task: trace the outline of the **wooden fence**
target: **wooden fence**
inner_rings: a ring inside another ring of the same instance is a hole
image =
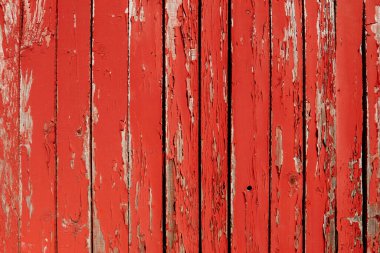
[[[0,252],[113,252],[380,252],[380,0],[112,0],[0,0]]]

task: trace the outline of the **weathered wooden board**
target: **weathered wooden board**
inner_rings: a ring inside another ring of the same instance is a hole
[[[166,154],[166,228],[166,247],[169,252],[196,252],[199,244],[199,177],[198,173],[199,135],[199,121],[198,58],[198,1],[168,0],[165,4],[165,78],[166,82],[165,89],[165,100],[166,104],[165,113],[166,146],[165,150]]]
[[[1,201],[0,212],[0,243],[0,250],[3,252],[16,252],[19,248],[19,216],[21,208],[20,196],[21,196],[19,158],[19,130],[20,122],[19,115],[20,111],[19,66],[19,54],[20,48],[19,44],[20,28],[20,1],[5,0],[1,2],[0,13],[0,78],[1,82],[0,113],[0,194]]]
[[[306,243],[305,248],[307,252],[336,252],[337,237],[336,228],[336,186],[337,182],[336,173],[336,89],[335,85],[336,77],[335,68],[336,64],[335,53],[336,40],[335,35],[335,1],[327,0],[321,1],[304,1],[305,7],[305,49],[305,70],[306,78],[305,82],[306,104],[306,159],[307,166],[305,188],[306,194],[305,205],[305,231]]]
[[[128,102],[128,14],[126,11],[129,4],[125,1],[94,0],[92,13],[93,17],[92,30],[92,103],[91,107],[92,141],[90,152],[92,156],[92,181],[93,185],[92,196],[92,244],[93,252],[128,252],[129,227],[128,222],[128,203],[129,199],[128,188],[127,134]]]
[[[272,120],[271,131],[272,147],[271,157],[272,161],[271,180],[271,229],[270,233],[271,239],[271,250],[275,252],[283,251],[288,252],[301,252],[303,247],[302,242],[303,231],[302,216],[303,178],[303,123],[302,119],[303,107],[303,82],[302,13],[302,1],[296,0],[289,0],[285,1],[272,1],[272,53],[271,114]]]
[[[231,206],[231,228],[232,252],[268,252],[269,191],[269,139],[270,129],[269,125],[270,107],[270,38],[269,1],[234,1],[232,3],[232,22],[231,33],[232,59],[232,111],[231,115],[232,123],[231,133],[232,137]]]
[[[134,0],[129,3],[129,60],[129,73],[128,110],[129,114],[127,124],[128,129],[126,138],[128,145],[124,147],[123,155],[127,151],[129,178],[129,244],[130,252],[161,252],[163,247],[163,193],[163,155],[162,138],[164,138],[162,131],[162,88],[163,84],[162,39],[162,2],[157,0],[153,1],[144,0],[140,1]],[[126,96],[125,92],[119,96]]]
[[[225,0],[203,1],[201,7],[201,99],[201,190],[201,247],[204,252],[227,251],[228,245],[227,230],[228,208],[227,204],[228,200],[227,192],[228,188],[228,157],[227,153],[228,139],[228,118],[227,114],[228,110],[228,58],[228,1]]]
[[[380,4],[378,0],[357,1],[329,0],[271,0],[257,1],[219,0],[206,1],[190,0],[135,0],[117,1],[95,0],[0,0],[0,252],[252,252],[363,252],[377,252],[380,248],[380,215],[379,120]]]
[[[367,141],[368,151],[366,168],[367,170],[367,177],[362,179],[367,180],[367,207],[366,225],[367,227],[367,246],[367,252],[379,252],[380,248],[380,194],[379,190],[380,184],[380,113],[380,97],[379,93],[380,83],[380,35],[380,1],[372,0],[366,1],[365,10],[366,18],[365,22],[366,26],[366,78],[368,97],[368,113],[367,111],[368,120],[367,124],[368,130]]]
[[[91,204],[90,127],[90,98],[91,94],[90,75],[90,48],[91,4],[90,0],[82,1],[72,0],[68,1],[58,1],[58,24],[57,63],[57,179],[57,234],[58,250],[66,252],[91,252]]]
[[[362,29],[363,1],[353,1],[349,3],[337,0],[336,5],[336,105],[336,117],[337,127],[336,131],[337,165],[337,189],[336,187],[337,214],[338,250],[342,252],[350,251],[359,252],[363,251],[362,236],[362,158],[362,134],[363,114],[362,97],[363,93],[362,58],[361,50],[362,36]]]
[[[56,61],[56,1],[52,0],[40,1],[33,1],[23,0],[23,19],[21,40],[20,65],[20,115],[21,181],[22,192],[20,197],[22,211],[20,217],[20,243],[22,252],[54,252],[56,248],[56,141]]]

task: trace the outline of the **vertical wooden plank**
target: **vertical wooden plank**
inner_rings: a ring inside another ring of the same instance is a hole
[[[91,218],[90,153],[90,96],[91,92],[90,75],[90,40],[91,4],[90,0],[82,1],[67,0],[58,2],[58,28],[57,59],[57,88],[58,92],[57,109],[57,147],[58,169],[57,183],[58,221],[58,250],[62,251],[83,252],[91,252]]]
[[[165,28],[166,96],[166,215],[166,246],[169,252],[194,252],[198,250],[199,226],[199,211],[198,166],[198,130],[199,126],[198,93],[198,0],[187,1],[177,0],[168,0],[165,6],[166,30]]]
[[[367,204],[367,252],[379,252],[380,248],[380,222],[379,218],[380,214],[380,193],[378,189],[380,188],[380,102],[380,93],[379,95],[380,82],[380,1],[376,0],[367,0],[365,8],[366,14],[366,67],[368,102],[368,142],[367,179]]]
[[[129,4],[129,21],[130,25],[129,36],[130,43],[129,58],[130,77],[129,84],[129,116],[127,124],[128,129],[127,134],[129,157],[130,189],[129,222],[130,226],[129,247],[131,252],[161,252],[163,247],[162,236],[163,217],[162,198],[163,159],[162,136],[162,87],[163,83],[162,60],[162,20],[163,10],[162,1],[132,0]]]
[[[128,67],[128,13],[126,13],[128,5],[127,1],[117,1],[93,0],[93,52],[92,115],[92,151],[93,203],[93,252],[128,252],[128,188],[127,153],[127,137]]]
[[[56,162],[55,155],[56,151],[55,142],[55,109],[56,77],[55,73],[56,49],[56,0],[35,1],[23,0],[23,22],[22,29],[20,69],[21,79],[20,101],[21,153],[22,193],[21,236],[21,252],[51,252],[55,251],[56,233],[56,212]]]
[[[302,194],[303,188],[302,135],[302,90],[303,86],[302,69],[302,0],[287,0],[285,1],[272,1],[272,88],[272,161],[271,214],[271,250],[275,252],[302,252]]]
[[[336,100],[335,77],[335,5],[333,0],[324,0],[322,1],[304,1],[305,7],[305,27],[306,33],[305,37],[306,47],[305,57],[306,73],[306,105],[307,109],[306,116],[306,155],[307,161],[306,182],[306,205],[305,209],[306,227],[306,243],[305,248],[307,252],[336,252],[337,235],[336,230],[336,135]]]
[[[269,1],[240,1],[232,0],[232,29],[231,33],[232,45],[232,130],[233,134],[232,141],[232,159],[231,186],[232,192],[231,201],[232,221],[231,225],[232,243],[232,251],[237,252],[268,252],[269,184],[269,116],[270,70]]]
[[[228,0],[202,1],[201,12],[201,105],[201,150],[202,154],[201,163],[201,218],[202,248],[204,252],[227,251],[227,191],[228,159],[227,152],[228,136],[227,121],[228,103],[228,86],[227,82],[228,68]]]
[[[19,179],[20,175],[19,170],[19,81],[19,47],[20,21],[20,2],[16,1],[2,0],[0,10],[0,81],[1,85],[0,108],[0,183],[0,195],[1,199],[0,212],[0,222],[1,226],[0,235],[0,248],[2,252],[17,252],[19,244],[18,221],[20,212],[19,195],[20,184]]]
[[[338,244],[338,250],[344,252],[348,251],[355,252],[359,252],[363,251],[362,238],[362,140],[362,128],[363,118],[362,97],[363,93],[362,76],[362,56],[361,54],[363,1],[337,1],[336,12],[336,34],[337,38],[336,59],[336,79],[337,97],[336,96],[337,141],[337,227],[339,239]]]

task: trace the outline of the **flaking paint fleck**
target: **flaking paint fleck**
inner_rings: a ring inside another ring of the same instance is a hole
[[[175,36],[175,28],[180,26],[181,24],[178,19],[177,16],[178,9],[181,4],[182,4],[182,0],[168,0],[166,3],[165,7],[168,17],[166,33],[167,32],[165,43],[165,46],[169,51],[171,55],[173,60],[177,59],[176,58]]]
[[[175,144],[176,149],[177,153],[177,162],[181,164],[182,163],[184,159],[184,155],[183,146],[184,144],[182,131],[182,127],[180,123],[178,123],[178,128],[176,133]]]
[[[276,158],[275,163],[279,173],[281,172],[281,168],[283,163],[283,150],[282,131],[280,127],[276,127]]]
[[[292,69],[293,82],[295,82],[298,78],[298,57],[297,36],[297,25],[295,13],[295,5],[294,0],[287,0],[285,3],[285,13],[289,20],[288,26],[284,29],[284,37],[283,41],[286,43],[286,47],[285,52],[281,52],[283,57],[287,60],[288,60],[289,56],[289,39],[291,39],[293,48],[292,47],[293,57],[293,71]]]
[[[375,39],[377,43],[378,46],[380,46],[380,6],[375,6],[375,23],[371,25],[371,30],[375,35]],[[378,47],[377,51],[378,55],[378,59],[377,63],[380,64],[380,47]]]
[[[46,0],[37,0],[35,6],[34,12],[31,14],[30,0],[24,0],[24,16],[25,18],[23,30],[23,42],[22,46],[23,48],[31,46],[35,43],[40,44],[44,41],[42,40],[45,39],[46,45],[49,46],[50,39],[50,35],[48,31],[46,26],[43,25],[44,21],[45,11],[46,10],[45,6]]]

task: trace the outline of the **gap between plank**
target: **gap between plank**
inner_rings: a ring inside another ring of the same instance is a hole
[[[368,196],[367,187],[367,168],[368,170],[367,161],[368,150],[367,139],[368,133],[367,129],[368,125],[368,102],[367,98],[368,92],[367,87],[366,64],[366,27],[365,29],[366,21],[366,17],[365,13],[366,10],[365,1],[363,1],[362,26],[362,42],[361,46],[362,62],[362,83],[363,87],[362,104],[363,113],[362,144],[362,165],[361,163],[362,171],[362,191],[363,195],[362,210],[363,208],[362,215],[362,225],[363,229],[362,233],[363,251],[367,253],[367,200]]]

